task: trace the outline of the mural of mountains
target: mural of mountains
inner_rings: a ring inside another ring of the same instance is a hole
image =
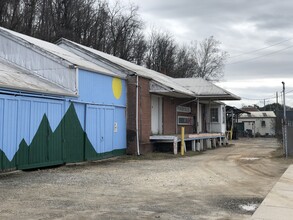
[[[22,139],[18,150],[11,161],[8,160],[4,152],[0,149],[0,170],[20,169],[21,170],[50,166],[68,163],[85,161],[102,159],[114,156],[125,154],[125,149],[115,150],[104,153],[97,153],[88,138],[86,133],[82,128],[77,115],[73,104],[71,104],[55,131],[53,132],[50,126],[47,116],[45,114],[43,117],[36,133],[30,145],[27,145],[26,141]]]

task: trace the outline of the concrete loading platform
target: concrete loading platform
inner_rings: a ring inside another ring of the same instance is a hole
[[[226,145],[228,144],[228,140],[225,134],[217,133],[202,133],[200,134],[186,134],[184,137],[184,142],[191,141],[192,149],[192,151],[203,151],[205,148],[208,149],[216,148],[218,146]],[[154,136],[150,136],[150,140],[155,143],[173,143],[173,150],[174,154],[177,154],[178,148],[178,142],[181,142],[181,135],[152,135]]]
[[[251,219],[254,220],[293,220],[293,165],[290,165],[289,167],[274,186],[258,208],[253,215]]]

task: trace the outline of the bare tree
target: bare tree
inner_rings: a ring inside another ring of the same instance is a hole
[[[196,64],[193,58],[190,50],[189,47],[184,45],[177,49],[175,59],[175,65],[173,75],[171,75],[172,77],[179,78],[185,78],[194,76]]]
[[[177,46],[174,39],[173,38],[170,34],[166,33],[164,33],[153,30],[151,34],[150,38],[148,42],[148,50],[145,63],[147,67],[151,69],[167,75],[173,75],[175,64],[175,57]]]
[[[170,34],[153,30],[149,39],[147,41],[143,32],[144,24],[138,13],[138,7],[134,5],[124,6],[117,2],[114,6],[110,6],[107,0],[0,0],[0,25],[7,28],[48,41],[53,42],[62,37],[94,48],[140,65],[145,65],[149,68],[162,73],[175,77],[202,77],[209,80],[217,80],[221,78],[223,74],[223,69],[227,54],[219,49],[220,43],[211,37],[201,42],[189,47],[186,46],[180,47],[178,45]]]
[[[114,55],[126,60],[131,61],[135,60],[133,56],[134,55],[134,51],[136,47],[138,42],[140,49],[142,49],[141,45],[145,41],[139,41],[140,38],[143,37],[142,32],[143,23],[139,18],[138,11],[138,7],[132,5],[128,8],[123,7],[117,2],[114,7],[110,10],[109,17],[110,15],[109,30],[110,30],[109,35],[107,52]]]
[[[220,42],[216,40],[211,36],[200,43],[199,44],[195,44],[191,49],[192,49],[193,58],[195,62],[195,70],[192,76],[195,77],[200,77],[208,80],[212,80],[216,81],[223,77],[223,72],[224,64],[226,60],[228,55],[227,52],[223,51],[219,48],[220,44]]]

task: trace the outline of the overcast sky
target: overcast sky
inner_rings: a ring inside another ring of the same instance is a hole
[[[285,82],[287,94],[286,95],[286,104],[293,106],[293,91],[289,93],[293,88],[293,0],[287,0],[193,0],[123,0],[124,5],[131,2],[139,6],[139,12],[146,25],[147,30],[153,27],[161,29],[170,33],[174,36],[178,43],[189,43],[195,40],[200,41],[210,36],[222,42],[222,49],[228,52],[230,56],[225,67],[224,79],[218,85],[230,91],[243,98],[240,102],[230,102],[230,104],[238,107],[249,104],[256,104],[263,106],[265,98],[272,98],[265,100],[266,104],[276,102],[276,92],[282,90],[282,81]],[[249,100],[246,98],[253,99],[260,99],[263,101],[255,100]]]

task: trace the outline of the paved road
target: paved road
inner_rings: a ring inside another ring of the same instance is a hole
[[[125,157],[114,160],[75,166],[71,166],[28,172],[17,172],[6,174],[0,174],[0,219],[172,219],[249,219],[252,213],[251,207],[260,203],[291,162],[280,158],[274,158],[270,155],[278,146],[276,139],[266,139],[244,139],[234,142],[231,147],[224,147],[208,151],[196,156],[171,159],[155,160],[131,160]]]

